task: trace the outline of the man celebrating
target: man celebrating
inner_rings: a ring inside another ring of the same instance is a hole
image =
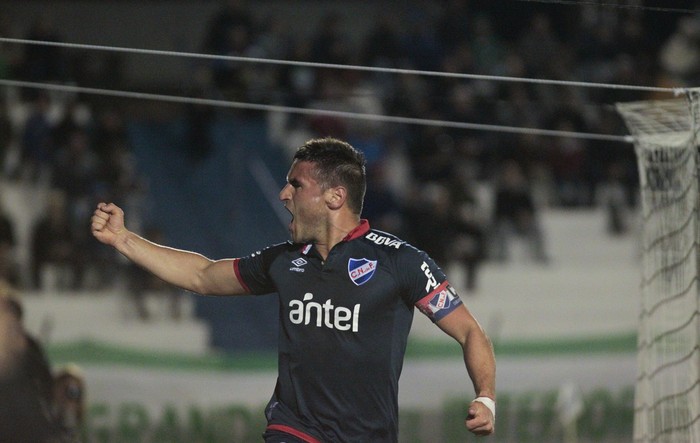
[[[365,156],[345,142],[331,138],[309,140],[296,153],[279,198],[293,217],[289,225],[291,240],[242,258],[211,260],[199,254],[158,245],[126,229],[123,210],[111,203],[99,203],[92,218],[91,232],[100,241],[117,249],[124,256],[171,284],[203,295],[279,294],[280,322],[277,387],[266,409],[267,425],[264,435],[266,443],[366,442],[398,442],[398,383],[415,306],[445,332],[459,342],[476,395],[467,412],[466,427],[476,435],[492,434],[495,423],[495,359],[489,339],[450,285],[444,273],[428,255],[392,235],[371,229],[368,221],[360,218],[366,186]]]

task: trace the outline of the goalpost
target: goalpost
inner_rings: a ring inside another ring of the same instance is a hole
[[[643,263],[637,349],[637,372],[634,407],[634,442],[700,443],[700,285],[700,196],[699,191],[700,87],[684,91],[687,95],[680,99],[618,103],[617,107],[633,137],[639,169],[641,191]]]

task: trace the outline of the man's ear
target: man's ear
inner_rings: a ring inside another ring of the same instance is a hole
[[[330,209],[336,210],[342,207],[345,203],[347,196],[347,189],[342,186],[339,186],[330,188],[326,191],[326,203]]]

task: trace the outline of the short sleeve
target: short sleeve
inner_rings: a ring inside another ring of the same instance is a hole
[[[259,295],[271,293],[277,291],[269,272],[271,265],[275,258],[284,249],[284,244],[279,244],[253,253],[248,256],[237,259],[234,263],[234,269],[239,282],[247,288],[251,294]]]
[[[428,254],[409,245],[405,245],[399,259],[399,275],[406,292],[406,301],[417,308],[435,323],[456,309],[462,302],[458,295],[447,279],[446,275]]]

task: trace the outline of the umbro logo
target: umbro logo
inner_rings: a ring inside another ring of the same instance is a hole
[[[301,257],[294,260],[292,260],[292,264],[293,264],[298,267],[300,267],[308,263],[307,262],[303,257],[302,259]]]
[[[289,268],[290,271],[299,272],[304,272],[304,269],[301,267],[308,263],[305,259],[300,257],[291,261],[291,262],[294,266]]]

